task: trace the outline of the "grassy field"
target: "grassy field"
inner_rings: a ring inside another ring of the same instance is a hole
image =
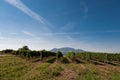
[[[0,80],[119,80],[120,78],[120,66],[115,66],[107,64],[105,65],[98,65],[87,63],[61,63],[56,61],[50,62],[55,59],[53,58],[52,58],[49,60],[45,59],[47,60],[43,62],[38,61],[32,62],[33,61],[28,61],[19,57],[11,55],[8,55],[4,56],[0,56]]]

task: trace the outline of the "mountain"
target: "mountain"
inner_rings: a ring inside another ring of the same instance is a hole
[[[68,52],[86,52],[84,50],[80,49],[76,49],[69,47],[66,47],[62,48],[55,48],[51,50],[51,52],[55,52],[60,51],[64,54],[66,54]]]

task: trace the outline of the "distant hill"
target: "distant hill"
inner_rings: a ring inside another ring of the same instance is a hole
[[[65,47],[61,48],[55,48],[50,51],[55,52],[60,51],[64,54],[66,54],[68,52],[73,52],[71,51],[76,52],[86,52],[84,50],[80,49],[76,49],[69,47]]]

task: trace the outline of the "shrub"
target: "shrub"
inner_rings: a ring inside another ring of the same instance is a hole
[[[12,53],[14,51],[11,49],[6,49],[1,52],[3,53]]]
[[[56,59],[63,57],[63,56],[62,52],[58,51],[56,55]]]

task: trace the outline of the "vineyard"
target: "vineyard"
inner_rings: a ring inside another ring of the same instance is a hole
[[[90,63],[93,62],[91,63],[96,62],[107,63],[115,65],[120,64],[120,53],[108,53],[92,52],[69,52],[67,53],[63,56],[62,52],[59,51],[55,53],[55,52],[48,51],[44,50],[39,51],[31,50],[26,46],[22,46],[24,47],[17,49],[19,50],[12,50],[8,49],[1,51],[1,53],[6,54],[8,53],[9,54],[15,55],[28,60],[31,59],[39,58],[39,60],[42,60],[43,58],[54,57],[56,60],[60,58],[63,58],[63,61],[66,57],[69,61],[69,62],[73,62],[77,60],[78,61],[82,62],[86,62]]]
[[[69,52],[66,56],[72,59],[73,60],[77,59],[82,61],[83,60],[89,62],[101,62],[105,63],[114,64],[112,65],[120,64],[120,54],[118,53],[102,53],[88,52],[78,52],[80,53]]]
[[[0,52],[0,73],[0,79],[3,80],[49,80],[47,79],[52,80],[119,80],[120,72],[120,54],[110,53],[105,53],[87,52],[69,52],[64,55],[63,55],[61,51],[55,52],[57,53],[53,52],[44,50],[39,51],[31,50],[26,46],[24,46],[24,47],[17,50],[15,50],[7,49]]]
[[[89,59],[89,55],[92,53],[78,53],[70,52],[65,56],[64,56],[60,53],[62,52],[54,53],[47,51],[27,51],[22,50],[24,51],[14,51],[11,53],[5,53],[2,55],[6,54],[6,56],[0,56],[0,79],[3,80],[49,80],[47,79],[52,80],[119,80],[120,78],[120,66],[115,66],[110,64],[111,65],[104,65],[88,64],[91,63],[91,60],[100,62],[100,61],[104,61],[104,59],[102,60],[102,57],[98,57],[97,54],[93,53],[91,54],[96,54],[90,58]],[[40,60],[36,62],[32,62],[30,61],[36,59],[35,58]],[[84,62],[88,62],[87,64],[85,63],[81,63],[83,61]],[[42,62],[40,59],[42,54]],[[95,56],[97,57],[95,58],[91,58]],[[105,64],[109,64],[108,63],[105,62]],[[78,61],[77,62],[77,64],[76,61],[77,59]],[[44,59],[47,58],[47,60]],[[48,58],[51,57],[53,58]],[[118,60],[113,60],[116,61]],[[52,63],[50,62],[53,61]],[[81,61],[81,62],[78,62],[79,61]],[[44,57],[43,55],[44,53]],[[98,55],[100,55],[99,53]],[[102,55],[103,57],[103,54]],[[43,61],[44,60],[46,61]]]
[[[18,51],[13,51],[12,54],[15,55],[19,56],[23,58],[30,59],[37,58],[38,57],[42,59],[42,58],[52,56],[56,56],[56,53],[44,50],[40,51],[35,51],[25,50],[22,50]]]

